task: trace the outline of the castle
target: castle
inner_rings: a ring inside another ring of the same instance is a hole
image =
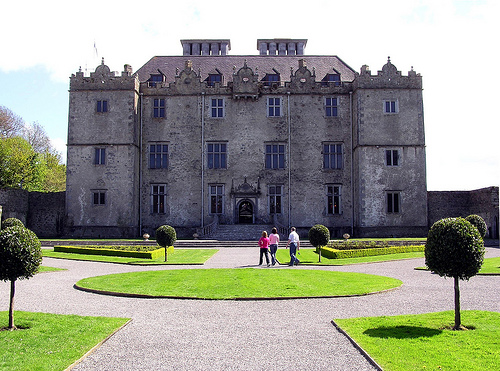
[[[155,56],[134,73],[128,64],[119,75],[102,62],[89,77],[80,71],[70,77],[66,201],[66,235],[78,237],[137,237],[145,233],[153,234],[158,226],[165,224],[175,227],[179,237],[190,237],[195,233],[207,238],[217,226],[252,224],[307,229],[316,224],[326,225],[334,238],[347,233],[353,236],[426,236],[428,228],[425,145],[422,88],[422,77],[412,69],[405,76],[389,61],[375,74],[365,64],[358,73],[336,56],[309,56],[305,54],[307,39],[258,39],[256,55],[232,56],[230,40],[181,40],[182,56]]]

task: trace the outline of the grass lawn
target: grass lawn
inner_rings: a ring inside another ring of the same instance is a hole
[[[45,273],[57,271],[62,271],[66,269],[64,269],[51,267],[45,266],[40,266],[39,269],[38,273]]]
[[[333,272],[316,270],[259,268],[245,268],[243,269],[198,269],[138,272],[108,275],[88,278],[78,281],[76,286],[94,290],[162,297],[178,297],[208,299],[264,298],[310,297],[360,295],[399,287],[403,282],[392,278],[356,273]]]
[[[493,258],[485,258],[482,266],[478,274],[479,275],[500,275],[500,257],[497,257]],[[426,266],[422,267],[419,267],[414,269],[423,270],[428,270]]]
[[[43,257],[59,258],[63,259],[93,261],[124,264],[148,265],[169,264],[169,265],[196,264],[203,264],[219,250],[215,249],[175,249],[175,253],[168,254],[168,261],[164,262],[164,257],[155,260],[147,259],[132,258],[97,255],[91,255],[68,253],[58,252],[54,252],[53,249],[42,249]]]
[[[346,332],[385,370],[393,371],[400,370],[468,370],[498,370],[500,363],[500,313],[481,311],[461,311],[462,324],[471,329],[467,331],[454,331],[446,329],[454,325],[454,311],[413,315],[356,318],[350,319],[336,319],[335,322]]]
[[[300,250],[300,255],[296,255],[302,264],[321,265],[345,265],[363,263],[388,261],[424,257],[424,252],[416,252],[382,255],[355,258],[337,259],[331,259],[321,256],[321,263],[318,262],[319,258],[314,249],[307,248]],[[288,264],[290,260],[289,250],[284,248],[277,251],[277,259],[282,264]]]
[[[62,315],[14,311],[14,322],[17,327],[23,329],[12,331],[0,331],[0,369],[12,371],[19,370],[55,370],[59,371],[65,369],[125,324],[129,320],[124,318],[86,317],[71,315]],[[8,312],[0,312],[0,328],[8,326]]]

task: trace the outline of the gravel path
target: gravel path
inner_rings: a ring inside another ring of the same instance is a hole
[[[17,281],[15,310],[99,316],[111,316],[133,318],[131,322],[75,367],[74,370],[260,370],[373,370],[374,368],[329,321],[335,318],[422,313],[453,309],[453,281],[413,268],[424,265],[423,258],[392,262],[336,267],[278,267],[261,269],[323,269],[384,275],[400,279],[405,283],[398,289],[380,294],[348,298],[250,301],[220,301],[124,298],[99,295],[75,290],[72,285],[81,278],[105,274],[155,269],[177,269],[186,268],[182,266],[158,267],[141,267],[89,262],[82,262],[45,258],[44,265],[68,269],[67,271],[39,274],[29,280]],[[476,309],[500,312],[500,276],[475,276],[469,282],[461,281],[461,309]],[[258,262],[258,249],[230,248],[220,250],[202,267],[191,266],[187,268],[208,268],[252,266]],[[0,281],[0,310],[8,310],[9,283]],[[486,257],[500,256],[500,248],[487,248]]]

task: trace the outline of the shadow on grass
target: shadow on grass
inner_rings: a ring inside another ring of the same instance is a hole
[[[438,335],[442,333],[442,330],[434,329],[426,327],[410,326],[394,326],[390,327],[381,327],[370,329],[365,330],[363,333],[371,337],[386,338],[406,339],[411,338],[430,337]]]

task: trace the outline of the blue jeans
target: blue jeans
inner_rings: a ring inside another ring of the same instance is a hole
[[[270,247],[270,251],[272,263],[272,265],[275,265],[276,261],[277,262],[276,258],[276,254],[278,247],[278,245],[276,244],[271,244]]]
[[[289,265],[292,265],[297,264],[300,262],[297,258],[296,256],[297,248],[297,243],[290,243],[289,246],[290,257],[291,259]]]

